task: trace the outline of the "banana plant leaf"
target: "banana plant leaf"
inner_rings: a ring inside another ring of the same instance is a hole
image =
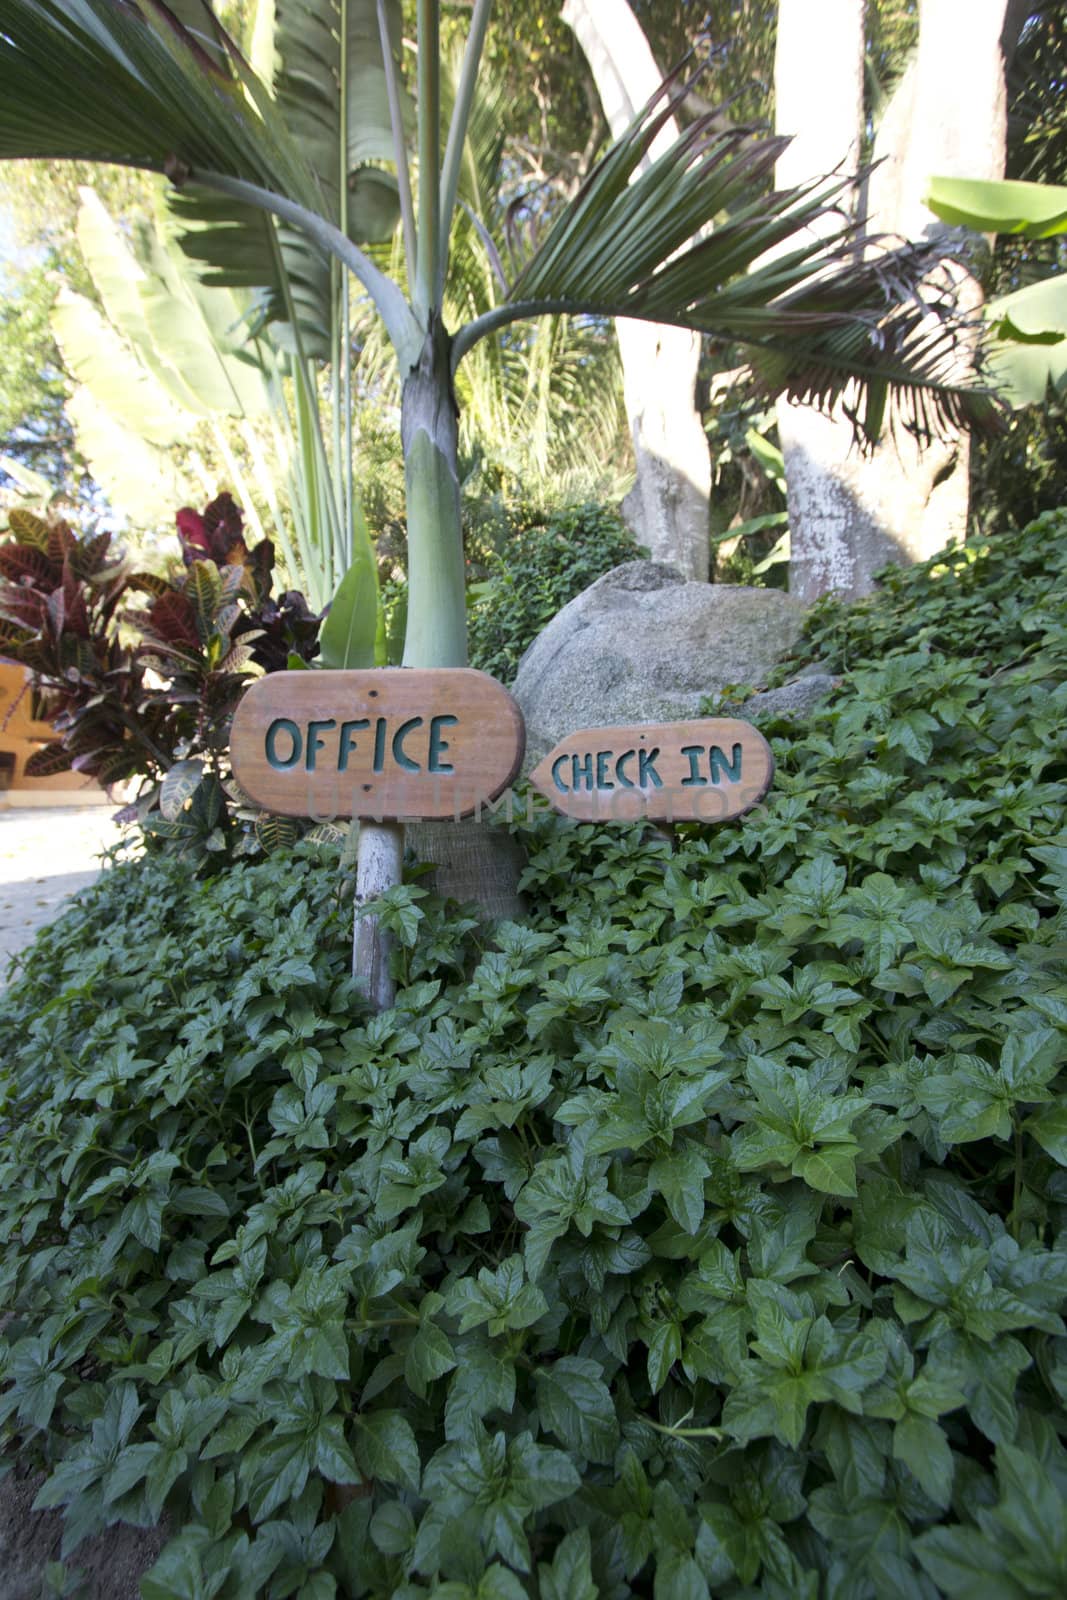
[[[1059,274],[992,300],[987,307],[987,316],[997,336],[990,354],[991,372],[1014,406],[1041,404],[1045,400],[1049,386],[1061,393],[1067,392],[1067,275]]]
[[[173,399],[88,298],[65,289],[58,295],[51,319],[53,331],[67,367],[79,384],[93,391],[98,406],[126,428],[138,433],[148,445],[163,449],[178,443],[194,424],[193,415]]]
[[[993,299],[985,310],[994,338],[990,348],[990,374],[1014,407],[1043,403],[1050,387],[1060,392],[1067,390],[1067,274],[1057,274]],[[1067,233],[1067,186],[1013,181],[985,181],[937,177],[931,178],[925,202],[941,220],[980,231],[1020,236],[1037,241]]]
[[[188,496],[170,453],[147,442],[140,434],[125,426],[98,401],[91,390],[80,386],[66,404],[81,449],[87,460],[94,480],[103,488],[111,504],[121,506],[136,525],[143,527],[173,526],[174,509]]]
[[[1015,181],[975,180],[947,177],[935,177],[930,180],[924,203],[943,221],[985,233],[1018,235],[1031,239],[1044,239],[1067,232],[1067,186]]]
[[[400,214],[396,179],[377,164],[393,160],[394,150],[375,0],[260,0],[254,23],[255,49],[280,114],[317,180],[322,214],[358,243],[389,239]],[[293,229],[278,229],[282,262],[270,233],[274,225],[256,207],[237,207],[192,184],[172,203],[184,251],[201,266],[205,284],[264,291],[264,319],[280,326],[279,340],[286,349],[324,360],[330,355],[332,300],[330,264]],[[401,0],[389,0],[385,8],[396,68],[400,72]],[[290,310],[294,311],[300,339],[288,327]],[[410,96],[402,102],[410,121]],[[282,265],[290,284],[280,282]],[[347,152],[342,174],[342,148]]]
[[[145,390],[154,387],[172,412],[170,437],[157,436],[150,428],[142,429],[151,441],[162,445],[180,437],[192,417],[223,416],[258,417],[269,411],[269,394],[261,372],[240,348],[247,338],[246,307],[233,292],[204,290],[185,266],[179,249],[166,241],[159,227],[140,230],[135,250],[93,190],[83,189],[78,220],[78,236],[82,254],[113,328],[125,339],[143,372],[136,403],[150,420],[153,409]],[[109,380],[103,349],[95,359],[90,345],[77,352],[76,375],[91,386],[112,412],[137,427],[137,412],[132,402],[125,405],[115,383]]]

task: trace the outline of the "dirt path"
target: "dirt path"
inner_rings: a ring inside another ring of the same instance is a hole
[[[108,806],[0,810],[0,985],[5,981],[11,956],[27,947],[39,929],[52,920],[72,894],[94,882],[100,873],[99,853],[120,839],[120,831],[112,821],[113,809]]]

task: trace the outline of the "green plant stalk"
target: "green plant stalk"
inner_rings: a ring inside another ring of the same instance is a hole
[[[409,561],[407,626],[402,665],[410,667],[462,667],[467,665],[465,573],[457,463],[458,455],[457,412],[450,376],[449,339],[440,321],[434,318],[418,361],[406,378],[402,393],[401,429],[405,471]]]
[[[409,167],[404,139],[402,114],[397,80],[384,6],[381,0],[377,0],[377,14],[394,150],[405,251],[412,270],[417,256],[417,237]]]
[[[345,507],[345,524],[350,545],[354,550],[357,492],[354,481],[353,460],[353,410],[350,311],[350,289],[347,273],[342,272],[342,324],[343,334],[342,357],[342,400],[344,412],[342,437],[344,441],[343,484]],[[360,501],[359,520],[363,523],[363,509]]]
[[[342,513],[322,434],[321,421],[312,365],[304,352],[295,305],[279,242],[274,230],[272,238],[289,319],[296,345],[296,355],[292,363],[297,402],[296,410],[300,460],[309,488],[309,498],[316,500],[315,525],[317,530],[318,596],[315,602],[320,607],[328,602],[351,560],[350,537],[341,522]]]
[[[287,540],[285,545],[286,559],[290,561],[290,575],[294,584],[310,569],[313,558],[310,533],[311,513],[303,474],[296,468],[297,443],[283,382],[278,373],[274,372],[270,378],[275,402],[272,411],[272,425],[275,447],[279,460],[285,463],[297,543],[296,552]]]
[[[418,134],[419,156],[419,218],[414,298],[416,315],[427,317],[438,305],[439,257],[444,254],[441,248],[440,183],[440,102],[439,13],[437,0],[418,0]]]
[[[458,189],[468,125],[489,18],[492,0],[476,0],[463,60],[442,170],[440,216],[443,245],[440,256],[437,290],[438,304],[443,293],[448,244]]]

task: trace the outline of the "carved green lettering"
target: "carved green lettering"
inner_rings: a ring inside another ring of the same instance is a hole
[[[441,729],[446,726],[455,725],[460,719],[454,715],[437,715],[431,718],[428,761],[428,770],[433,773],[450,773],[454,771],[452,764],[441,760],[442,754],[449,749],[448,743],[441,738]]]
[[[716,783],[720,781],[720,775],[724,772],[732,782],[740,781],[742,773],[742,758],[743,748],[740,743],[735,743],[732,748],[732,759],[728,762],[722,749],[714,744],[710,748],[709,757],[712,782]]]
[[[654,766],[655,759],[660,755],[660,748],[656,747],[651,750],[642,750],[638,752],[639,764],[639,787],[646,788],[650,783],[653,787],[662,788],[662,780]]]
[[[316,759],[318,750],[324,747],[325,741],[320,735],[320,731],[327,731],[337,726],[335,718],[315,719],[309,721],[307,735],[306,770],[310,772],[316,770]]]
[[[418,763],[410,759],[404,752],[404,741],[412,732],[423,725],[424,719],[419,716],[409,719],[400,725],[394,734],[392,741],[392,753],[395,760],[402,769],[409,772],[416,772],[420,770]]]
[[[634,782],[626,773],[624,769],[625,763],[633,760],[636,752],[631,749],[620,754],[616,762],[615,773],[620,786],[627,788],[635,788]]]
[[[608,775],[608,764],[611,760],[614,752],[608,751],[598,751],[596,757],[596,788],[601,789],[614,789],[614,783]]]
[[[563,781],[561,775],[561,769],[568,758],[565,754],[557,758],[553,764],[551,770],[552,781],[559,792],[566,794],[570,792],[569,788]]]
[[[681,753],[688,758],[689,766],[689,774],[682,779],[682,786],[706,786],[708,781],[700,773],[698,767],[699,758],[704,754],[704,748],[700,745],[682,746]]]
[[[583,787],[591,790],[593,786],[593,755],[589,753],[582,757],[572,755],[572,789],[576,791]]]
[[[287,718],[277,718],[268,727],[265,737],[265,753],[268,764],[275,770],[289,770],[299,762],[303,748],[303,741],[300,729],[295,722]],[[290,738],[292,747],[289,756],[284,759],[278,755],[276,742],[279,732],[283,732]]]
[[[347,772],[349,752],[356,748],[356,740],[351,736],[355,731],[365,729],[370,726],[369,719],[346,720],[341,724],[339,740],[338,772]]]
[[[381,717],[376,720],[373,767],[374,773],[378,774],[384,771],[386,730],[387,726],[386,719]]]

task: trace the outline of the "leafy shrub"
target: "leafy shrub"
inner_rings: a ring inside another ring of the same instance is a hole
[[[779,776],[766,804],[740,823],[663,833],[538,818],[527,826],[532,923],[486,932],[411,885],[391,892],[384,907],[400,941],[398,1008],[368,1020],[348,979],[350,913],[330,850],[312,844],[199,884],[165,859],[116,868],[40,939],[1,1005],[0,1312],[9,1318],[0,1343],[8,1449],[48,1470],[40,1504],[67,1506],[67,1548],[108,1521],[170,1518],[176,1534],[143,1587],[148,1600],[252,1596],[578,1600],[762,1595],[774,1600],[1058,1596],[1067,1591],[1067,1332],[1067,1173],[1064,714],[1067,704],[1067,517],[892,577],[885,596],[859,608],[820,607],[810,647],[850,676],[809,725],[771,724]]]
[[[521,656],[541,630],[561,608],[612,567],[644,555],[615,512],[599,505],[589,503],[551,513],[542,521],[514,527],[500,550],[487,552],[488,577],[469,586],[468,615],[470,663],[509,684],[514,679]]]
[[[299,593],[271,594],[273,547],[265,539],[250,550],[243,539],[243,514],[230,495],[223,492],[200,514],[186,507],[176,513],[185,569],[169,577],[129,570],[108,533],[80,540],[67,523],[18,509],[10,512],[11,539],[0,546],[0,652],[31,669],[41,719],[52,723],[59,738],[30,757],[26,771],[33,777],[73,770],[107,785],[135,778],[144,779],[138,803],[129,809],[157,844],[165,844],[197,864],[258,846],[252,830],[236,841],[227,788],[229,731],[234,711],[255,667],[268,671],[284,668],[292,652],[309,661],[316,652],[319,623]]]

